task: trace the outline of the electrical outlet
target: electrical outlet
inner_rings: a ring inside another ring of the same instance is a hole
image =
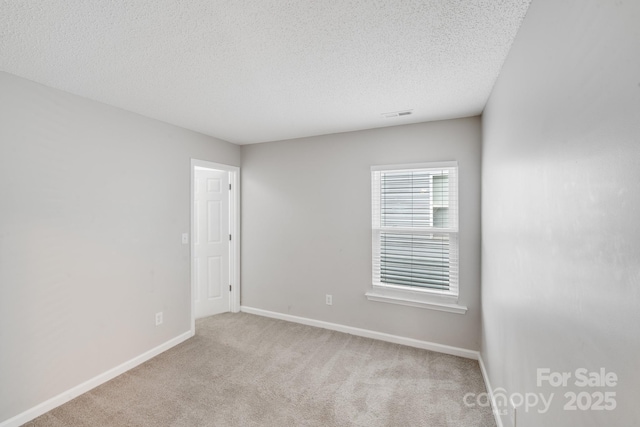
[[[163,323],[163,313],[161,312],[159,312],[155,314],[155,323],[157,327]]]
[[[182,244],[188,244],[189,242],[189,234],[187,233],[182,233]]]
[[[328,305],[332,305],[332,295],[328,294],[326,296],[326,304]]]

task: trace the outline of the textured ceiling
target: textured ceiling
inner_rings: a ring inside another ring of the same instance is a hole
[[[56,88],[233,142],[243,144],[474,115],[481,113],[531,0],[226,0],[87,1],[83,0],[4,1],[0,1],[0,69]],[[413,115],[383,119],[382,113],[411,109]]]

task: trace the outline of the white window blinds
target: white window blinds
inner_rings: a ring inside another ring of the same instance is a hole
[[[448,163],[372,167],[372,220],[373,254],[373,284],[377,286],[407,288],[454,296],[458,296],[458,231],[457,162]]]

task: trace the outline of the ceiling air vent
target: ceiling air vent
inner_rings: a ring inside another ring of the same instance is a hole
[[[407,116],[412,114],[412,110],[405,110],[401,111],[384,113],[380,114],[385,118],[392,118],[396,117]]]

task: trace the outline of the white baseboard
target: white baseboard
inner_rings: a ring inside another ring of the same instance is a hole
[[[500,415],[495,396],[492,388],[490,382],[485,366],[482,356],[479,354],[478,360],[487,391],[490,397],[491,406],[497,427],[504,427],[502,422],[502,418]]]
[[[0,423],[0,427],[17,427],[32,420],[88,391],[149,360],[161,353],[179,344],[193,336],[193,332],[190,330],[148,351],[74,387],[46,401],[11,418]]]
[[[285,314],[265,310],[246,306],[241,306],[241,311],[248,313],[302,324],[341,332],[353,335],[409,346],[462,357],[470,359],[477,360],[479,356],[479,352],[472,350],[409,338],[358,328],[317,320]]]

